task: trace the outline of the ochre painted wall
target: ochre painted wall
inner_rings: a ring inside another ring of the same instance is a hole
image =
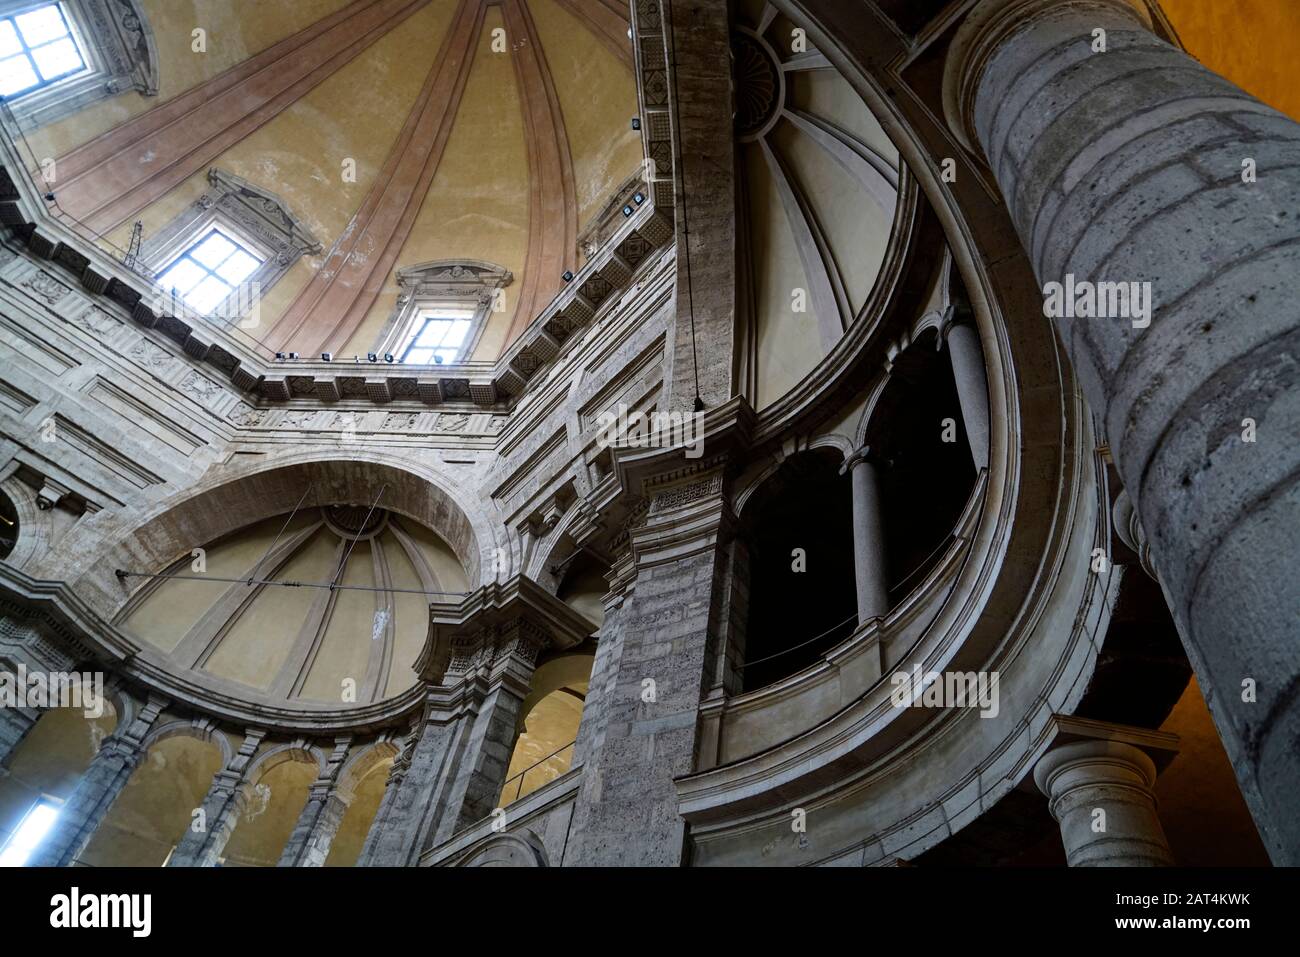
[[[1293,0],[1161,0],[1161,6],[1177,31],[1186,49],[1206,66],[1220,73],[1253,95],[1294,118],[1300,117],[1300,4]]]

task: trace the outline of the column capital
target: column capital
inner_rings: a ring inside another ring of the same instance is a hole
[[[975,95],[984,69],[1003,41],[1032,21],[1062,7],[1077,8],[1082,11],[1091,8],[1100,13],[1110,12],[1132,18],[1136,24],[1151,29],[1153,25],[1150,12],[1140,0],[982,0],[970,12],[959,28],[948,51],[943,78],[943,99],[945,118],[950,130],[963,146],[977,156],[984,157],[972,122]]]
[[[843,475],[849,472],[858,465],[863,463],[872,464],[876,464],[876,459],[869,445],[865,444],[859,448],[850,453],[845,459],[840,468],[839,474]]]
[[[1033,774],[1034,780],[1040,791],[1051,800],[1056,817],[1056,802],[1079,785],[1111,785],[1123,787],[1136,787],[1147,792],[1153,787],[1157,776],[1156,765],[1143,750],[1134,745],[1112,740],[1097,739],[1076,741],[1054,747],[1036,764]]]

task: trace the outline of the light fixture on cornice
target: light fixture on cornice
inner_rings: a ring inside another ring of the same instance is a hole
[[[633,131],[639,131],[641,128],[641,117],[633,117],[631,123]]]
[[[563,281],[567,283],[572,281],[574,277],[573,271],[566,270],[562,275]]]
[[[321,355],[321,360],[324,362],[331,362],[333,357],[331,352],[323,352]]]
[[[624,206],[622,210],[623,213],[626,218],[630,218],[634,212],[634,208],[630,204]]]
[[[638,192],[634,194],[633,199],[634,203],[638,206],[642,205],[645,200],[645,196],[642,192]]]

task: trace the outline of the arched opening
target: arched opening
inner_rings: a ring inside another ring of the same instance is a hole
[[[948,355],[935,350],[934,331],[929,331],[895,359],[890,379],[872,413],[866,434],[879,479],[886,558],[886,581],[891,606],[908,593],[942,555],[970,494],[976,476]]]
[[[44,800],[57,809],[70,796],[106,738],[116,729],[118,717],[110,702],[105,697],[103,715],[88,718],[82,710],[74,708],[56,708],[45,711],[10,755],[6,774],[0,778],[0,848],[5,847],[27,814]]]
[[[789,458],[760,486],[743,510],[742,523],[749,556],[749,595],[742,686],[745,691],[763,687],[807,667],[829,648],[851,634],[857,623],[854,565],[852,497],[849,477],[840,473],[841,455],[833,449],[816,449]]]
[[[590,680],[595,650],[585,650],[556,656],[539,664],[534,674],[531,691],[521,707],[518,732],[499,803],[504,806],[528,794],[567,772],[572,765],[575,744]]]
[[[395,753],[394,749],[387,756],[378,760],[363,771],[350,790],[350,800],[330,847],[324,866],[333,867],[353,867],[359,859],[369,831],[383,798]]]
[[[0,560],[6,559],[12,552],[17,542],[20,528],[17,511],[11,499],[0,491]]]
[[[223,765],[223,751],[216,740],[183,732],[164,737],[150,745],[144,758],[96,830],[82,857],[83,863],[98,867],[155,867],[164,865],[176,846],[196,822],[194,813],[202,804],[216,774]]]
[[[310,786],[319,774],[319,763],[313,753],[292,749],[279,754],[266,762],[250,787],[243,812],[219,858],[219,867],[273,867],[278,863],[307,800]]]

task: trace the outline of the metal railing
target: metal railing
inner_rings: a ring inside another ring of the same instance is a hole
[[[562,767],[556,759],[565,752],[574,749],[576,743],[575,739],[509,778],[503,786],[499,805],[503,807],[517,800],[559,776],[570,768],[572,761],[572,753]],[[535,773],[544,767],[555,770],[553,774],[539,781]],[[534,774],[534,783],[525,789],[525,785],[530,774]],[[512,785],[514,793],[511,797]]]

